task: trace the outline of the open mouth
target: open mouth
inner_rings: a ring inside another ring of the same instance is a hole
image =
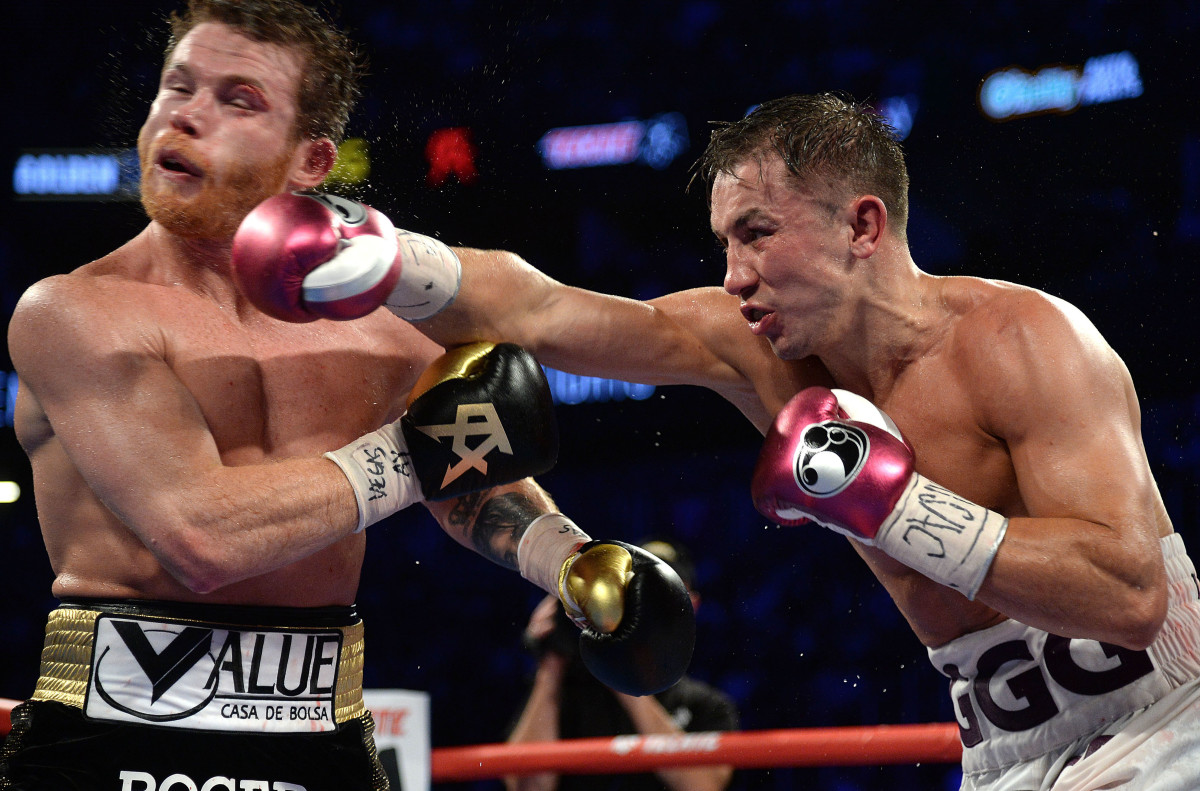
[[[756,323],[772,312],[770,311],[749,306],[743,306],[742,311],[741,311],[745,319],[751,323]]]
[[[183,156],[173,151],[163,151],[158,158],[158,165],[164,170],[173,173],[177,173],[182,175],[201,176],[202,172],[199,167]]]

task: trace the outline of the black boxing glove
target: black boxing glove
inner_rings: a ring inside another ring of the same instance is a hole
[[[541,474],[555,466],[558,450],[558,433],[552,396],[542,368],[531,354],[515,344],[478,342],[453,349],[432,363],[418,380],[409,398],[408,411],[400,421],[426,500],[439,500]]]
[[[595,678],[617,691],[636,696],[656,694],[676,684],[687,670],[695,646],[695,612],[686,586],[671,567],[655,555],[636,546],[617,541],[589,541],[564,563],[560,578],[560,597],[568,614],[583,630],[579,638],[580,656]]]
[[[324,454],[341,468],[351,483],[359,506],[358,530],[418,501],[444,499],[538,475],[552,468],[557,459],[558,435],[551,394],[543,372],[533,356],[515,344],[476,343],[452,349],[432,363],[411,390],[407,413],[399,420],[366,435],[341,449]]]

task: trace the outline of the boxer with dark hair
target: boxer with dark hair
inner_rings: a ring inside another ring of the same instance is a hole
[[[545,363],[569,372],[657,384],[696,383],[723,393],[768,436],[750,488],[761,512],[785,524],[817,523],[843,533],[890,594],[950,684],[964,742],[964,789],[1198,788],[1200,780],[1200,583],[1155,485],[1141,440],[1139,404],[1130,374],[1116,352],[1077,308],[1032,288],[978,277],[935,276],[918,269],[906,241],[908,169],[888,127],[870,109],[825,93],[777,99],[716,130],[697,170],[709,191],[711,228],[725,253],[724,289],[694,289],[641,303],[558,284],[511,253],[457,250],[461,283],[449,308],[416,325],[441,343],[504,339],[531,349]]]
[[[330,170],[355,87],[355,57],[324,20],[294,0],[194,0],[176,27],[156,95],[138,139],[146,230],[101,259],[34,284],[22,297],[9,324],[9,348],[21,381],[14,426],[32,465],[37,509],[60,605],[49,616],[40,678],[31,699],[16,708],[0,760],[0,789],[237,787],[303,791],[387,788],[362,696],[363,628],[354,605],[365,548],[365,527],[421,501],[456,541],[521,574],[570,605],[597,672],[636,694],[648,694],[679,677],[690,656],[694,622],[684,586],[665,564],[636,548],[588,539],[531,479],[555,463],[557,439],[548,387],[537,361],[513,344],[474,344],[446,351],[385,309],[345,322],[283,323],[245,300],[232,278],[234,235],[249,210],[271,195],[318,186]],[[631,662],[630,645],[664,660]]]

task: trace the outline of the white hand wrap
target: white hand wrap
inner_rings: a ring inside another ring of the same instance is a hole
[[[872,543],[889,555],[933,580],[957,590],[973,600],[984,580],[1006,531],[1009,521],[1001,515],[960,497],[918,474],[914,473],[904,493],[889,516],[880,527]]]
[[[561,597],[560,575],[564,562],[575,553],[579,547],[592,539],[568,518],[558,512],[542,515],[529,524],[518,545],[517,558],[521,576],[556,597]]]
[[[338,465],[348,479],[355,494],[359,512],[359,521],[355,532],[361,532],[366,526],[424,499],[419,482],[413,470],[407,445],[398,423],[392,423],[363,436],[342,448],[323,455]]]
[[[401,270],[400,280],[385,301],[385,306],[399,317],[409,321],[414,321],[431,318],[454,301],[461,283],[461,263],[458,257],[447,245],[433,238],[397,229]]]

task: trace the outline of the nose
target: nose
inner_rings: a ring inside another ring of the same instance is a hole
[[[723,283],[724,289],[727,293],[737,296],[745,294],[757,281],[756,273],[750,265],[741,245],[731,242],[726,251],[726,272]]]
[[[199,136],[204,130],[210,102],[204,90],[198,90],[185,102],[172,109],[170,116],[170,122],[172,127],[189,136]]]

